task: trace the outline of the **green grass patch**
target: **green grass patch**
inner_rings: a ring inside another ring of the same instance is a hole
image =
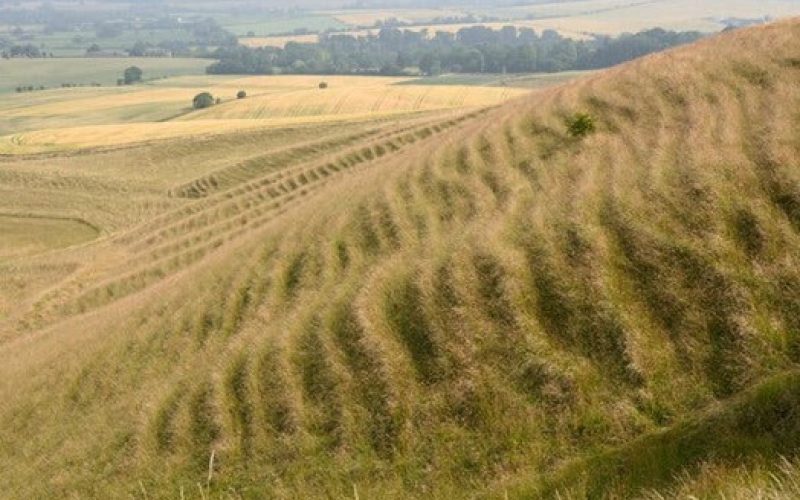
[[[347,28],[347,25],[330,16],[324,15],[309,14],[278,16],[272,14],[260,16],[244,16],[216,17],[224,28],[238,36],[244,36],[251,32],[258,36],[280,35],[304,29],[310,32],[318,32],[330,29],[337,30]]]
[[[766,456],[795,455],[800,444],[800,372],[793,371],[775,377],[744,393],[716,410],[663,431],[647,435],[619,448],[599,453],[570,465],[552,476],[514,487],[507,492],[514,498],[554,498],[561,492],[575,493],[584,498],[630,498],[646,489],[667,485],[682,471],[691,470],[706,460],[737,460]]]
[[[73,57],[69,58],[23,59],[0,60],[0,94],[15,92],[15,88],[21,85],[44,86],[48,88],[60,87],[62,83],[116,85],[117,79],[122,77],[125,68],[138,65],[143,71],[143,79],[167,76],[202,75],[211,61],[204,59],[182,58],[93,58]]]

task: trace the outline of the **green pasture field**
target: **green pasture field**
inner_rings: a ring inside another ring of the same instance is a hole
[[[210,62],[205,59],[173,58],[45,58],[43,59],[20,59],[0,60],[0,94],[14,92],[16,87],[21,85],[44,86],[48,88],[60,87],[62,83],[72,83],[89,84],[95,82],[104,85],[116,85],[117,79],[121,77],[125,68],[135,65],[143,70],[145,79],[167,76],[198,75],[204,74],[205,68]]]
[[[230,16],[218,15],[213,17],[227,30],[238,36],[243,36],[252,31],[258,36],[267,36],[293,32],[298,29],[305,29],[312,32],[318,32],[330,29],[343,29],[348,26],[328,15],[307,14],[291,15],[283,17],[277,17],[273,15],[257,16],[242,16],[234,15]]]

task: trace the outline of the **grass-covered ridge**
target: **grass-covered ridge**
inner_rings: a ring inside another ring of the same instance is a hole
[[[800,23],[793,21],[721,35],[690,47],[654,56],[488,109],[431,113],[392,122],[351,123],[309,130],[249,131],[65,156],[4,159],[3,192],[21,185],[51,193],[51,198],[0,197],[0,204],[57,203],[72,184],[109,205],[63,203],[81,216],[85,210],[108,234],[96,243],[7,264],[6,269],[32,280],[0,326],[0,427],[0,468],[5,490],[17,497],[181,497],[263,497],[458,498],[479,495],[547,496],[585,480],[576,495],[597,496],[691,487],[692,476],[670,483],[682,470],[733,470],[752,453],[793,456],[797,448],[797,364],[800,358],[800,141],[796,133],[800,103]],[[96,176],[79,181],[61,173],[91,162]],[[3,277],[0,292],[20,285]],[[125,180],[115,185],[103,176],[113,173]]]

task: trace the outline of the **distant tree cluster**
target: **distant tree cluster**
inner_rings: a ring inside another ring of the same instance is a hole
[[[219,60],[206,70],[212,74],[274,74],[278,73],[315,74],[375,74],[398,75],[417,70],[430,76],[443,72],[464,73],[505,73],[550,72],[607,67],[647,54],[698,40],[703,34],[696,32],[675,32],[656,29],[615,37],[595,37],[590,40],[575,41],[551,30],[538,33],[531,29],[508,26],[495,30],[482,26],[470,26],[453,33],[439,31],[431,38],[428,33],[384,27],[377,35],[357,38],[347,35],[321,35],[319,43],[288,43],[284,48],[231,46],[220,47],[214,55]]]
[[[179,23],[170,17],[147,25],[149,29],[172,30],[176,33],[185,32],[184,38],[177,38],[169,40],[165,40],[155,43],[139,40],[127,50],[128,55],[135,57],[173,57],[177,56],[212,57],[208,47],[235,46],[238,42],[237,37],[220,26],[211,18],[189,23]]]
[[[93,87],[100,87],[103,85],[97,82],[85,83],[65,82],[60,84],[61,88]],[[41,85],[36,86],[32,85],[20,85],[14,88],[17,93],[19,93],[46,90],[48,87]]]
[[[97,82],[85,83],[74,83],[68,82],[66,83],[62,83],[59,85],[63,88],[87,87],[101,87],[102,85],[103,84]]]
[[[213,19],[208,18],[191,24],[188,28],[195,42],[200,45],[217,46],[225,46],[236,45],[238,41],[237,37],[224,29]],[[185,25],[181,28],[188,29]]]
[[[129,56],[134,57],[171,57],[175,54],[191,54],[191,49],[187,43],[178,41],[172,42],[165,42],[155,45],[146,42],[138,41],[131,48],[127,50]]]
[[[47,88],[43,86],[36,86],[28,85],[26,86],[17,86],[15,89],[16,93],[29,92],[40,90],[44,90]]]
[[[48,57],[48,53],[41,50],[36,45],[29,43],[25,44],[15,44],[11,45],[2,51],[2,58],[16,58],[20,57],[29,58],[37,58]]]
[[[155,57],[188,56],[209,57],[211,48],[229,45],[235,45],[238,41],[236,36],[222,28],[214,19],[194,14],[181,18],[165,13],[164,9],[156,3],[146,1],[137,3],[127,15],[115,9],[96,9],[90,8],[75,10],[54,5],[50,2],[43,2],[41,6],[28,8],[11,2],[6,8],[0,7],[0,16],[3,24],[12,27],[0,35],[0,55],[5,58],[18,57],[42,57],[53,56],[45,44],[54,43],[48,38],[40,38],[58,33],[65,33],[72,42],[85,48],[88,57],[125,55]],[[120,49],[120,41],[132,39],[136,42],[127,50]],[[110,46],[120,50],[108,50]],[[27,28],[34,25],[42,28]]]

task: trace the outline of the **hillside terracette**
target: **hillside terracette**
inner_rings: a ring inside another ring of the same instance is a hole
[[[674,486],[676,474],[691,478],[700,467],[736,467],[795,455],[800,448],[797,366],[800,354],[800,21],[790,21],[716,36],[698,44],[652,56],[482,111],[450,111],[404,119],[395,125],[343,130],[206,167],[200,175],[161,186],[164,205],[79,250],[97,256],[38,294],[0,335],[0,427],[0,467],[5,490],[15,497],[398,498],[556,498],[627,498]],[[576,137],[567,126],[579,112],[594,118],[594,131]]]

